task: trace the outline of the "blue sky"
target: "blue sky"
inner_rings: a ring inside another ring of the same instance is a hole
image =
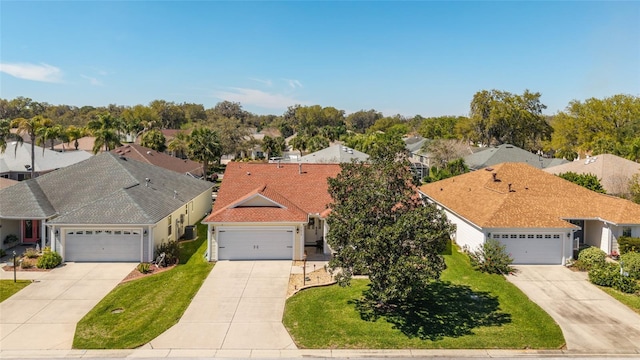
[[[428,1],[394,2],[360,1],[338,2],[289,1],[285,2],[55,1],[0,1],[0,97],[7,99],[23,96],[45,103],[84,106],[147,104],[155,99],[202,104],[208,108],[223,100],[240,102],[246,110],[259,114],[282,114],[290,104],[333,106],[349,113],[363,109],[375,109],[387,115],[400,114],[407,116],[467,115],[470,101],[476,91],[497,89],[521,94],[525,89],[541,93],[549,115],[564,109],[572,99],[601,98],[621,93],[640,96],[640,2],[505,2],[434,2]]]

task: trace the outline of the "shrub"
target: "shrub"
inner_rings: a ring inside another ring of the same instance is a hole
[[[640,280],[640,253],[635,252],[631,252],[625,254],[620,257],[620,260],[623,265],[624,271],[628,272],[630,277],[635,279]]]
[[[13,234],[10,234],[6,236],[3,242],[4,244],[8,244],[13,243],[18,241],[18,239],[17,235]]]
[[[23,258],[21,262],[20,263],[20,268],[23,269],[30,269],[34,267],[35,265],[35,261],[30,258]]]
[[[138,271],[143,274],[146,274],[151,272],[151,264],[149,263],[143,262],[138,265],[137,268]]]
[[[580,261],[585,269],[588,270],[593,268],[604,264],[606,260],[606,253],[602,250],[598,248],[594,247],[589,247],[579,252],[578,257],[578,261]]]
[[[34,259],[38,257],[39,255],[35,248],[27,248],[23,254],[23,256],[30,259]]]
[[[633,278],[621,275],[619,266],[616,264],[609,263],[599,266],[598,266],[589,271],[589,279],[592,283],[600,286],[611,287],[619,291],[626,293],[636,293],[639,289],[638,283]]]
[[[180,247],[177,241],[170,241],[159,245],[156,249],[155,254],[156,258],[160,256],[161,253],[165,252],[165,263],[167,266],[172,265],[177,263],[179,259]]]
[[[483,272],[497,274],[510,274],[515,272],[511,265],[513,261],[511,255],[506,252],[506,246],[502,244],[497,240],[493,239],[488,239],[480,248],[475,251],[469,251],[468,253],[471,264],[476,270]]]
[[[624,237],[619,237],[617,241],[618,241],[619,249],[621,254],[625,254],[631,252],[633,252],[640,253],[640,238],[626,237],[622,236]]]
[[[570,266],[575,268],[581,271],[585,271],[589,270],[589,267],[583,262],[579,260],[575,260]]]
[[[51,269],[56,267],[62,263],[62,257],[56,252],[51,250],[47,247],[44,251],[42,255],[37,262],[37,267],[44,269]]]
[[[2,257],[6,256],[6,251],[4,249],[0,249],[0,257]]]

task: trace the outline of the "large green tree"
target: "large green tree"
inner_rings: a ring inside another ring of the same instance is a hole
[[[363,110],[358,111],[351,114],[346,117],[346,121],[347,127],[351,130],[359,133],[363,133],[377,121],[383,117],[382,113],[378,112],[373,109],[367,111]]]
[[[542,141],[550,139],[552,129],[542,111],[547,108],[540,100],[541,94],[525,90],[522,95],[496,90],[484,90],[476,93],[472,99],[470,108],[471,127],[475,130],[476,136],[473,140],[485,145],[509,143],[527,150],[538,150],[542,148]]]
[[[11,132],[11,122],[7,119],[0,119],[0,153],[5,153],[6,149],[9,142],[16,142],[15,150],[17,150],[17,146],[23,144],[23,139],[20,135]]]
[[[95,138],[94,145],[92,150],[95,155],[104,147],[104,151],[109,151],[121,145],[121,138],[119,132],[119,121],[108,113],[105,113],[98,116],[87,124],[87,130]]]
[[[167,149],[166,143],[166,139],[162,132],[158,129],[153,129],[143,133],[140,140],[140,145],[145,147],[150,148],[159,152],[163,152]]]
[[[370,164],[354,163],[341,164],[341,172],[334,178],[329,179],[329,191],[334,201],[329,205],[331,212],[327,219],[329,230],[327,241],[335,253],[329,264],[339,284],[345,286],[349,284],[352,277],[358,273],[369,274],[370,286],[364,295],[363,303],[369,310],[382,311],[390,310],[411,298],[412,294],[420,292],[427,283],[438,278],[446,266],[441,255],[445,250],[453,230],[444,213],[432,204],[423,202],[412,183],[412,175],[402,147],[389,147],[384,151],[377,151],[372,155]]]
[[[188,144],[189,152],[189,156],[192,160],[201,162],[203,166],[203,173],[208,176],[209,165],[213,162],[219,162],[222,154],[222,149],[220,143],[218,134],[213,129],[206,127],[197,127],[191,132],[189,146]]]

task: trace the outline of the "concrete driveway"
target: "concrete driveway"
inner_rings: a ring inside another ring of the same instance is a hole
[[[634,350],[640,352],[640,315],[634,312],[589,282],[586,273],[574,272],[562,266],[521,265],[515,267],[520,271],[515,275],[507,276],[508,280],[517,286],[533,301],[546,311],[558,323],[562,330],[569,350]]]
[[[130,272],[135,268],[136,264],[130,263],[67,263],[62,267],[46,272],[38,272],[33,283],[0,304],[0,348],[4,350],[29,350],[71,349],[77,321],[83,317]],[[7,279],[7,272],[1,278]]]
[[[147,347],[155,349],[231,349],[260,350],[293,349],[297,348],[282,323],[282,319],[292,262],[288,261],[219,261],[215,266],[178,323],[149,343]]]

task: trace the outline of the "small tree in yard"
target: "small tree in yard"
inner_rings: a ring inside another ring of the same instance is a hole
[[[501,274],[505,275],[514,273],[515,269],[511,265],[513,262],[513,258],[506,251],[506,246],[494,239],[489,239],[480,247],[474,251],[469,251],[468,253],[471,265],[477,270],[483,272],[495,274]]]
[[[329,191],[334,201],[330,206],[332,211],[327,220],[330,229],[326,240],[336,252],[328,267],[336,274],[336,279],[341,286],[348,286],[354,273],[360,272],[369,274],[370,288],[365,292],[363,304],[370,310],[381,312],[392,309],[397,305],[408,300],[412,294],[422,289],[428,282],[438,278],[446,266],[441,254],[445,250],[453,230],[444,213],[431,204],[424,204],[412,183],[412,177],[402,146],[384,145],[378,148],[387,150],[374,152],[368,165],[355,162],[341,165],[342,170],[336,178],[329,179]]]

